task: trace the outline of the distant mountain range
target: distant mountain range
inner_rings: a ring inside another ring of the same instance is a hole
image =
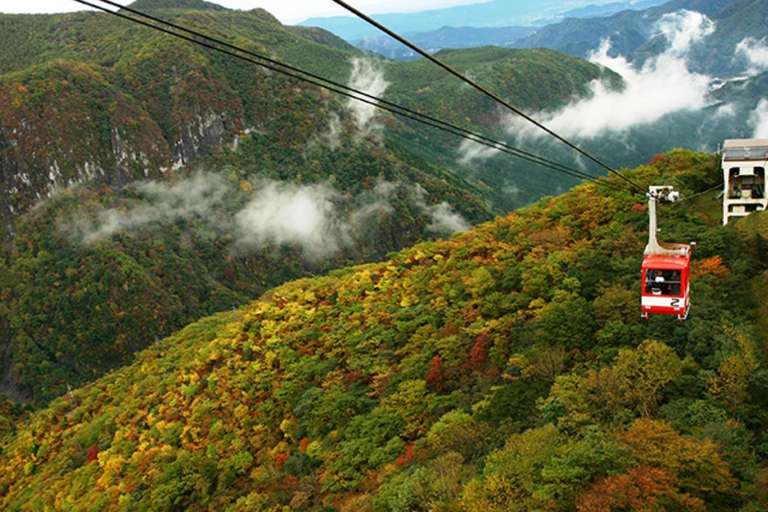
[[[626,10],[607,17],[599,17],[584,19],[569,18],[559,23],[547,26],[535,33],[517,42],[514,46],[521,48],[531,48],[546,47],[581,57],[585,57],[598,48],[603,40],[610,39],[613,55],[630,55],[634,53],[630,58],[643,59],[662,52],[666,47],[666,43],[658,33],[656,26],[665,15],[683,10],[699,12],[714,20],[724,26],[713,35],[714,39],[721,39],[726,32],[725,27],[732,27],[727,32],[732,33],[734,29],[738,30],[739,36],[726,38],[732,42],[727,53],[732,56],[736,44],[748,35],[758,35],[746,25],[739,24],[735,19],[742,20],[748,11],[753,13],[746,17],[755,16],[754,10],[761,10],[756,4],[761,4],[763,11],[765,2],[749,0],[673,0],[660,6],[652,7],[643,11]],[[706,54],[710,53],[713,38],[708,38]],[[702,59],[712,59],[701,54]]]
[[[693,70],[719,75],[735,75],[743,64],[733,57],[737,45],[746,37],[761,39],[768,31],[768,2],[760,0],[674,0],[664,3],[651,0],[642,2],[616,2],[599,5],[590,5],[561,12],[556,10],[556,1],[543,6],[538,16],[529,16],[523,7],[511,7],[498,1],[424,13],[377,16],[378,20],[429,52],[447,48],[465,48],[491,45],[514,48],[548,48],[584,58],[597,49],[603,40],[611,40],[611,56],[622,55],[639,64],[667,49],[666,39],[658,32],[658,23],[664,16],[684,10],[702,13],[713,21],[718,29],[701,44],[691,48],[690,62]],[[397,60],[407,60],[419,57],[413,51],[379,32],[368,35],[371,27],[354,18],[337,17],[333,18],[314,18],[304,22],[325,28],[358,47]]]
[[[560,0],[544,0],[537,2],[511,2],[507,0],[493,0],[483,3],[426,11],[417,13],[373,15],[373,18],[399,33],[430,32],[446,27],[463,28],[467,27],[480,28],[498,28],[518,26],[541,27],[568,17],[600,16],[626,9],[643,9],[663,3],[663,0],[625,0],[608,4],[597,5],[582,1],[580,7],[573,9],[574,2],[564,2]],[[353,42],[380,35],[378,31],[363,21],[351,16],[337,16],[333,17],[313,17],[299,24],[303,26],[314,26],[324,28],[348,41]]]
[[[432,31],[403,34],[411,42],[431,53],[446,48],[452,48],[456,49],[488,46],[513,47],[517,41],[534,33],[537,28],[512,26],[514,27],[488,28],[456,27],[445,27]],[[419,54],[388,36],[371,36],[355,42],[356,47],[375,52],[393,60],[407,60],[419,58]]]
[[[289,279],[353,263],[374,260],[417,241],[491,219],[493,212],[506,211],[554,191],[563,180],[508,165],[500,171],[474,172],[461,162],[456,138],[380,113],[375,128],[361,127],[347,102],[317,88],[97,12],[57,15],[0,15],[0,298],[0,392],[18,400],[42,401],[128,361],[134,352],[202,315],[240,304]],[[228,37],[310,72],[346,83],[363,53],[323,29],[284,26],[264,10],[232,11],[198,0],[138,1],[132,7],[178,23]],[[526,109],[554,108],[588,92],[590,82],[610,74],[596,65],[555,51],[484,48],[447,52],[444,58],[455,68],[475,76]],[[499,113],[482,97],[424,62],[382,62],[370,73],[392,83],[385,93],[392,101],[474,130],[498,125]],[[311,247],[329,253],[321,260],[307,260],[302,239],[258,241],[245,251],[237,220],[252,210],[302,199],[320,207],[301,218],[328,219],[330,235]],[[513,174],[521,195],[504,194],[503,183]],[[142,293],[124,284],[127,275],[140,282]],[[252,205],[251,198],[275,196],[274,202]],[[463,220],[441,229],[438,221]],[[208,172],[195,179],[194,166]],[[154,180],[159,184],[143,188],[142,182]]]

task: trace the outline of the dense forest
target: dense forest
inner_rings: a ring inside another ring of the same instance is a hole
[[[118,188],[133,180],[153,177],[236,146],[240,138],[257,139],[261,152],[248,157],[267,167],[285,149],[301,150],[314,141],[316,151],[329,149],[322,139],[355,123],[344,98],[269,70],[99,12],[45,16],[0,15],[0,151],[4,184],[0,192],[0,215],[6,220],[28,210],[39,198],[77,183],[97,181]],[[356,50],[324,30],[283,26],[265,10],[231,11],[206,2],[168,2],[135,2],[134,7],[266,56],[332,80],[366,89],[368,80],[390,86],[387,99],[472,129],[492,128],[501,114],[480,96],[421,63],[395,63]],[[597,66],[556,52],[482,49],[443,55],[448,63],[492,86],[522,109],[554,108],[588,91],[590,82],[609,73]],[[467,178],[473,169],[460,163],[456,139],[442,136],[440,132],[386,115],[379,124],[398,155],[415,153]],[[505,210],[530,202],[530,195],[510,200],[495,192],[494,173],[472,178],[476,188]],[[556,190],[544,179],[536,179],[516,168],[524,194],[539,195]],[[360,58],[370,63],[359,68]]]
[[[685,200],[661,208],[662,239],[697,243],[691,272],[693,304],[688,321],[639,315],[640,265],[649,223],[645,195],[614,177],[574,185],[574,180],[504,158],[473,164],[451,136],[354,104],[325,90],[99,13],[0,17],[0,269],[0,509],[90,511],[194,510],[287,512],[724,511],[768,511],[768,216],[761,212],[723,228],[716,191],[722,178],[717,156],[676,149],[624,174],[640,185],[673,185]],[[424,62],[399,63],[373,58],[321,29],[283,26],[264,10],[231,11],[200,0],[138,0],[132,6],[202,31],[467,128],[501,135],[505,115],[472,91]],[[486,48],[440,52],[442,59],[525,110],[553,110],[586,93],[598,78],[619,91],[623,79],[602,67],[549,50]],[[759,95],[759,77],[740,88],[724,87],[719,96]]]
[[[347,268],[281,285],[246,306],[198,321],[143,351],[134,363],[51,402],[50,407],[28,414],[5,405],[0,455],[0,509],[13,510],[440,511],[756,511],[768,509],[768,375],[765,371],[768,265],[765,249],[768,219],[762,212],[726,228],[719,224],[717,200],[707,191],[719,183],[719,162],[712,156],[677,150],[625,174],[643,186],[660,183],[673,185],[691,200],[662,208],[660,224],[665,241],[698,241],[692,272],[693,307],[686,323],[667,317],[639,318],[639,267],[648,229],[645,195],[624,189],[616,178],[606,179],[620,190],[587,183],[446,240],[422,243],[391,255],[388,261]]]
[[[242,305],[282,282],[364,262],[381,261],[387,254],[426,239],[449,235],[576,181],[545,170],[527,172],[518,163],[501,173],[487,170],[477,173],[460,161],[456,138],[372,110],[363,115],[341,97],[279,74],[100,13],[86,12],[62,15],[0,15],[0,151],[0,392],[18,401],[39,405],[132,360],[134,353],[207,314]],[[283,26],[264,10],[230,11],[203,1],[138,2],[133,6],[344,83],[364,74],[389,83],[389,99],[473,129],[494,124],[501,114],[480,97],[421,63],[399,63],[369,59],[324,30]],[[598,66],[551,51],[518,51],[487,48],[441,55],[452,65],[474,75],[524,107],[557,106],[586,91],[591,80],[609,74]],[[255,233],[242,228],[248,214],[265,207],[267,197],[271,208],[294,201],[311,209],[295,225],[317,224],[321,237],[282,237],[270,225]],[[516,194],[505,192],[508,174],[516,174]],[[539,86],[541,76],[557,78],[546,87]]]
[[[315,160],[305,167],[307,153],[299,154],[293,164],[290,150],[283,151],[276,163],[249,172],[249,167],[223,167],[230,172],[178,173],[166,180],[114,189],[106,185],[81,186],[59,193],[18,220],[12,249],[0,249],[0,326],[4,326],[0,339],[5,352],[4,381],[0,390],[16,399],[42,403],[65,392],[67,385],[76,386],[130,361],[135,352],[199,318],[252,300],[268,289],[286,281],[351,264],[383,259],[389,252],[430,237],[449,234],[459,227],[491,218],[486,207],[455,185],[458,179],[425,163],[420,171],[391,157],[385,150],[363,140],[332,152],[308,153]],[[291,227],[272,217],[266,225],[253,224],[256,215],[292,215],[300,227]],[[333,186],[321,181],[320,170],[334,168]],[[238,154],[241,161],[258,148],[246,141]],[[447,203],[460,205],[467,221]],[[423,183],[436,193],[429,194],[417,184]]]

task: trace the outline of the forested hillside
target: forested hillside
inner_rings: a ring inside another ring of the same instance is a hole
[[[709,17],[717,17],[718,13],[725,12],[730,4],[745,4],[744,0],[671,0],[659,6],[654,6],[642,11],[624,10],[610,16],[579,19],[575,17],[569,17],[559,23],[547,26],[532,35],[518,41],[517,48],[535,48],[542,47],[554,49],[581,57],[585,57],[597,50],[604,39],[610,39],[612,51],[617,55],[630,55],[648,43],[649,48],[640,51],[641,53],[662,51],[667,42],[662,38],[649,42],[658,32],[654,26],[666,15],[684,10],[699,12]],[[740,32],[742,38],[746,35],[744,31],[749,28],[745,26]],[[735,46],[737,41],[731,47],[731,55]],[[724,62],[715,62],[714,64],[724,65]]]
[[[202,316],[243,304],[284,281],[352,264],[380,260],[388,253],[422,240],[451,234],[574,182],[547,173],[538,174],[517,163],[478,172],[461,161],[456,138],[351,103],[317,87],[99,12],[47,16],[0,15],[0,240],[0,392],[18,401],[40,404],[131,360],[134,353]],[[386,98],[477,131],[494,127],[502,114],[480,96],[422,63],[372,62],[331,34],[318,29],[285,27],[263,10],[232,11],[201,1],[137,2],[132,6],[341,82],[388,83]],[[587,91],[589,82],[607,73],[595,65],[550,51],[520,51],[488,48],[442,55],[450,63],[525,108],[555,107]],[[513,174],[519,194],[504,191]]]
[[[589,183],[444,241],[423,243],[393,255],[387,262],[354,267],[280,286],[242,309],[203,319],[141,353],[136,362],[58,399],[20,423],[7,422],[0,446],[0,502],[3,510],[86,510],[441,511],[580,510],[757,511],[768,507],[766,330],[761,328],[766,305],[765,214],[756,214],[735,227],[720,227],[714,200],[708,193],[661,210],[662,235],[668,241],[698,241],[692,272],[693,307],[688,321],[657,317],[644,324],[639,317],[639,267],[647,233],[645,195]],[[717,158],[678,150],[626,174],[641,185],[670,184],[689,197],[718,185]]]
[[[546,26],[537,32],[518,41],[515,46],[521,48],[550,48],[580,57],[586,57],[597,50],[605,39],[610,40],[612,55],[624,55],[639,68],[649,59],[664,52],[670,45],[665,36],[659,33],[658,24],[665,16],[685,10],[702,13],[714,23],[716,28],[703,42],[692,46],[688,62],[692,70],[721,77],[741,76],[744,71],[744,62],[737,49],[746,38],[762,40],[768,29],[766,22],[767,4],[759,0],[673,0],[643,11],[625,10],[610,16],[581,19],[568,18],[559,23]]]
[[[4,231],[13,230],[12,220],[40,198],[77,183],[97,181],[118,188],[137,178],[154,177],[237,145],[238,138],[256,138],[267,147],[264,156],[317,141],[328,150],[328,136],[355,119],[345,108],[345,99],[288,77],[102,13],[85,12],[50,16],[0,15],[0,127],[0,153],[3,182],[0,205]],[[353,63],[363,55],[328,32],[300,27],[286,28],[264,10],[232,11],[204,2],[171,1],[162,3],[136,2],[133,7],[248,49],[339,82],[379,83],[397,88],[384,96],[409,105],[472,129],[493,127],[499,113],[478,94],[459,89],[459,83],[425,68],[423,63],[412,66],[380,60],[362,68]],[[495,51],[445,56],[447,60],[526,109],[553,108],[587,91],[589,82],[604,73],[599,67],[560,56]],[[455,171],[462,169],[454,140],[439,138],[417,147],[419,152],[449,153],[439,164]],[[426,139],[432,132],[422,126],[410,129],[397,143],[410,140],[414,131]],[[402,135],[404,126],[392,117],[384,128],[396,135]],[[538,194],[548,187],[534,180],[523,184]]]

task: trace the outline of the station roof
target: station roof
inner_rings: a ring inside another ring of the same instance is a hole
[[[764,160],[768,158],[768,139],[730,139],[724,141],[723,150],[723,156],[725,160]]]

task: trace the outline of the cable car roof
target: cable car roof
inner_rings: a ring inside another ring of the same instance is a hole
[[[686,269],[689,265],[690,259],[689,255],[683,256],[654,255],[645,255],[642,266],[644,269],[648,268],[678,270]]]

